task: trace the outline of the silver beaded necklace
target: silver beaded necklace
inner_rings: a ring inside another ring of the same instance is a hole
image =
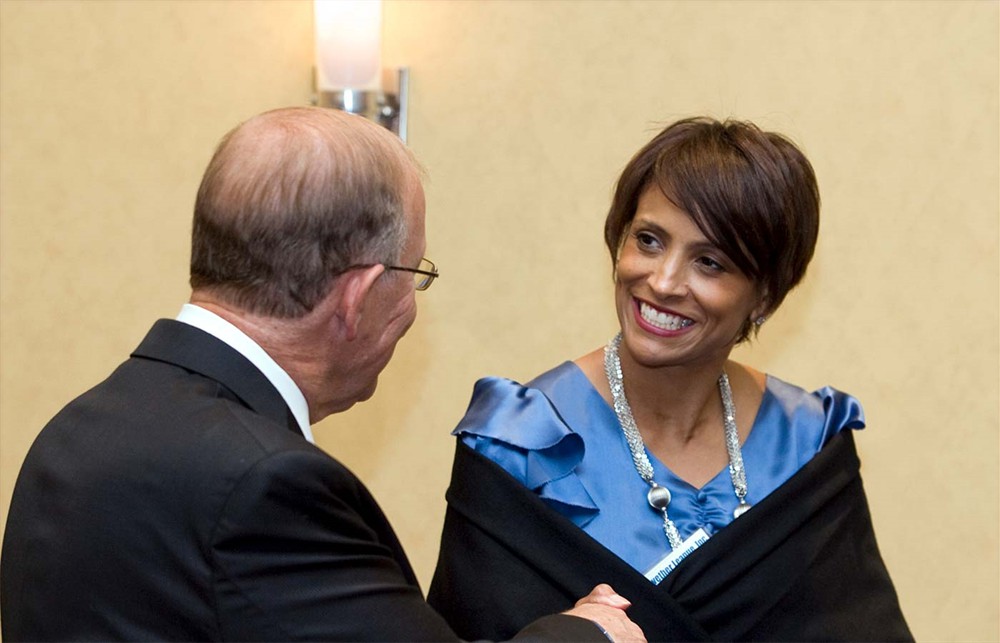
[[[671,500],[670,491],[665,487],[658,485],[653,478],[653,469],[646,452],[646,448],[635,422],[631,409],[625,395],[619,352],[622,337],[620,332],[605,347],[605,371],[612,395],[614,409],[629,447],[634,465],[638,474],[650,487],[646,498],[652,508],[661,512],[664,520],[664,531],[671,548],[676,549],[683,543],[675,525],[668,515],[667,508]],[[735,494],[739,502],[734,512],[734,520],[751,508],[746,501],[747,483],[735,420],[735,411],[728,376],[723,372],[718,381],[719,389],[723,404],[725,437],[729,461],[729,470]]]

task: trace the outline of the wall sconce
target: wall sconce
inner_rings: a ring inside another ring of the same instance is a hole
[[[361,115],[382,125],[396,133],[405,143],[407,135],[408,69],[383,70],[381,66],[381,41],[382,11],[381,0],[314,0],[314,19],[316,54],[315,105],[338,109]]]

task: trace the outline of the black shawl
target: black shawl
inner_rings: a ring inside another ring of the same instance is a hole
[[[628,613],[651,641],[756,640],[835,640],[866,641],[912,640],[889,575],[878,551],[851,431],[837,434],[821,452],[786,483],[691,554],[658,587],[510,477],[502,468],[458,442],[439,559],[428,600],[463,638],[505,639],[541,615],[567,609],[599,583],[607,583],[633,603]]]

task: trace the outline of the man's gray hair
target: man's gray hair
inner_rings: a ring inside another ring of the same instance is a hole
[[[362,264],[397,264],[406,238],[404,200],[411,181],[419,180],[419,166],[397,136],[368,120],[335,110],[304,107],[269,111],[240,124],[223,138],[206,170],[196,200],[193,225],[190,282],[193,289],[207,289],[224,300],[255,314],[293,318],[309,313],[327,292],[333,280],[351,266]]]

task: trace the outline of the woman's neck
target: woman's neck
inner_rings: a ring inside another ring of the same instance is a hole
[[[695,439],[705,427],[721,421],[721,400],[718,389],[718,380],[726,365],[724,360],[716,364],[707,364],[663,367],[648,367],[635,362],[625,349],[619,355],[625,394],[637,425],[647,442],[656,441],[660,434],[669,434],[671,442],[685,443]],[[609,404],[613,402],[604,367],[604,348],[579,358],[576,362]]]
[[[763,395],[764,375],[728,360],[709,365],[650,368],[634,363],[623,349],[620,356],[624,389],[634,419],[648,451],[679,476],[699,488],[727,465],[722,404],[718,386],[719,375],[725,370],[730,378],[735,403],[738,434],[741,443],[745,441],[750,431]],[[575,361],[609,405],[614,406],[604,367],[604,349],[599,349]]]

